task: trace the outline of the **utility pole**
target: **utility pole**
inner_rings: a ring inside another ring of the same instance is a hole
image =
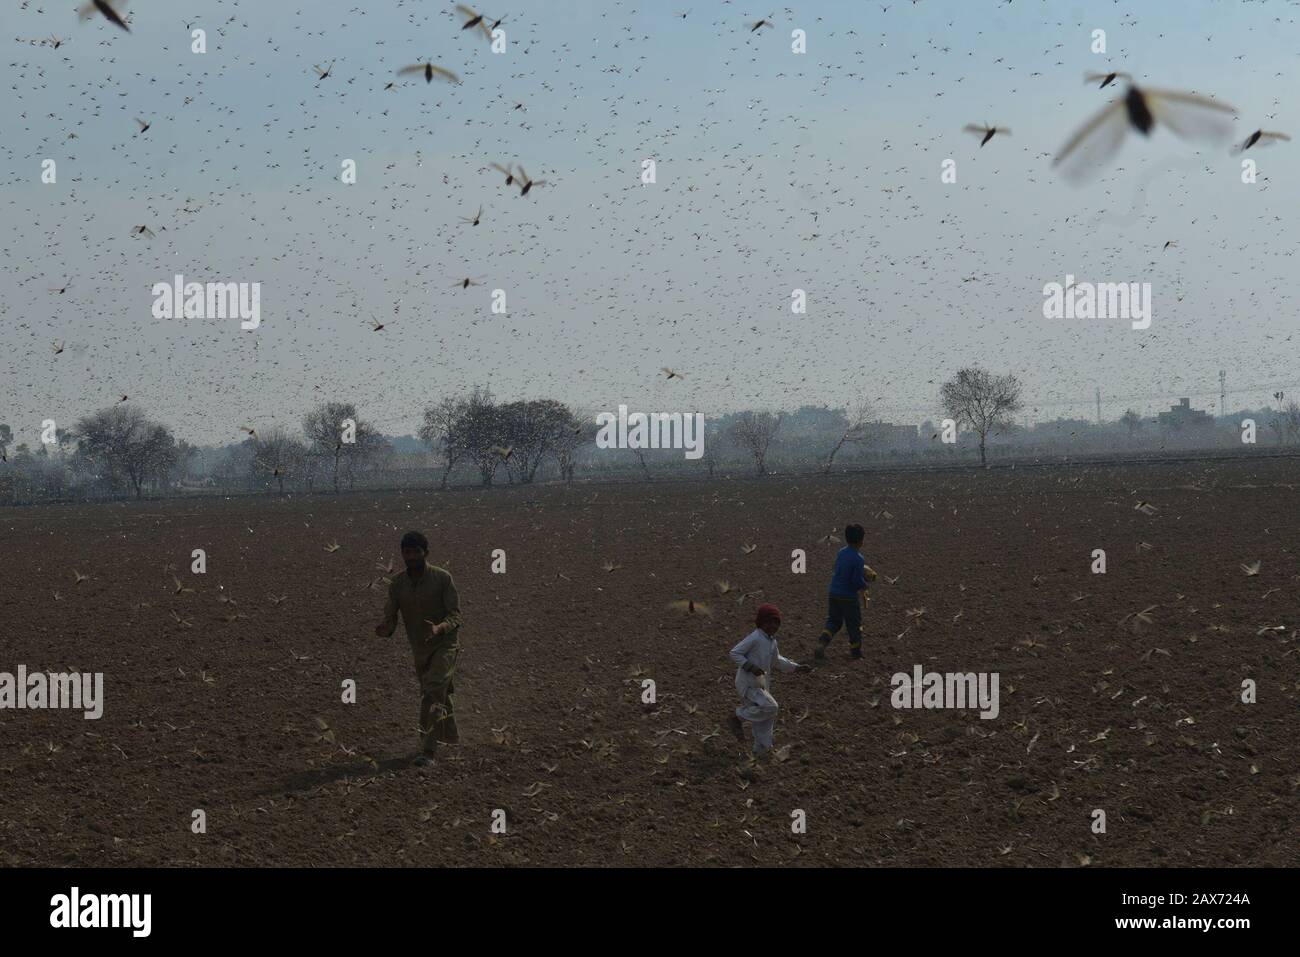
[[[1226,417],[1226,373],[1223,369],[1218,372],[1220,387],[1220,417]]]
[[[1096,404],[1097,424],[1102,425],[1101,402],[1100,387],[1096,387]]]

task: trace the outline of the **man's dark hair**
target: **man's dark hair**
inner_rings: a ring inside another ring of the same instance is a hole
[[[429,546],[427,538],[421,533],[417,531],[409,531],[402,536],[400,547],[403,551],[408,548],[416,548],[421,550],[427,554],[429,550]]]
[[[862,525],[854,523],[846,526],[844,533],[846,542],[851,545],[857,545],[862,543],[865,538],[865,531]]]

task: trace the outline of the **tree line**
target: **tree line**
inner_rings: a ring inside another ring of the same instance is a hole
[[[169,427],[148,417],[139,406],[123,402],[80,418],[71,429],[54,429],[33,449],[25,442],[14,447],[11,427],[0,424],[0,501],[28,501],[40,498],[65,498],[79,491],[87,497],[127,494],[159,493],[186,487],[202,450],[177,439]],[[504,474],[510,483],[533,483],[543,463],[550,462],[565,481],[574,481],[579,448],[594,438],[594,425],[554,399],[497,402],[487,388],[476,387],[466,396],[445,398],[424,408],[418,436],[442,460],[440,484],[444,488],[456,466],[472,466],[483,485],[490,485]],[[252,484],[281,491],[343,490],[385,471],[396,455],[392,443],[349,402],[322,402],[304,414],[299,434],[278,426],[261,430],[244,426],[245,437],[211,472],[226,479],[242,475]]]
[[[860,464],[869,458],[977,455],[984,466],[990,441],[1004,443],[1018,431],[1013,418],[1025,408],[1019,379],[971,367],[961,370],[939,388],[940,408],[962,431],[959,441],[939,443],[941,428],[927,421],[919,438],[914,430],[880,422],[865,399],[845,408],[806,405],[794,411],[751,410],[712,417],[706,423],[703,461],[684,463],[681,452],[634,449],[596,456],[596,417],[551,399],[498,401],[486,387],[475,387],[466,395],[444,397],[425,406],[414,438],[407,440],[430,453],[427,483],[446,488],[457,469],[487,487],[499,482],[528,484],[548,477],[572,483],[580,466],[592,475],[639,473],[649,479],[652,467],[705,469],[710,478],[722,467],[765,475],[775,467],[832,472],[837,463]],[[34,449],[25,442],[14,446],[11,427],[0,423],[0,503],[170,493],[208,487],[286,492],[333,491],[391,481],[398,450],[351,402],[322,402],[305,413],[296,432],[277,426],[260,429],[244,426],[244,440],[217,450],[192,446],[134,404],[122,402],[80,418],[71,429],[49,428]],[[1300,409],[1277,393],[1278,409],[1260,423],[1275,430],[1279,445],[1300,445]],[[1139,435],[1142,419],[1131,409],[1111,427]],[[889,442],[902,436],[912,443],[890,449]]]

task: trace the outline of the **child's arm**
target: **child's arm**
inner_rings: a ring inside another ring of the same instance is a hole
[[[859,558],[862,563],[856,574],[855,582],[857,591],[864,591],[868,583],[876,580],[877,576],[875,571],[865,564],[860,555]]]
[[[808,672],[812,670],[811,666],[800,664],[792,660],[780,655],[778,650],[778,653],[774,660],[774,666],[779,670],[786,673],[795,672]]]
[[[800,666],[798,663],[781,655],[780,656],[779,650],[772,663],[776,669],[785,673],[791,673],[797,670]]]

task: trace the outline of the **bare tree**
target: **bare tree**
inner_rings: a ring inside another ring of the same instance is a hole
[[[253,462],[254,451],[251,440],[245,440],[239,443],[225,446],[221,451],[221,457],[213,470],[214,479],[221,487],[229,489],[253,489],[255,470]]]
[[[355,404],[332,402],[319,404],[304,417],[303,428],[315,454],[330,463],[334,492],[339,492],[340,478],[345,474],[352,476],[352,466],[359,461],[377,453],[384,442],[376,429],[359,418]],[[345,461],[349,466],[345,473],[344,467]]]
[[[278,483],[279,492],[283,495],[285,477],[298,474],[308,453],[306,446],[278,426],[257,435],[250,440],[253,453],[251,465],[253,475],[263,479],[272,478]]]
[[[757,475],[767,475],[766,455],[771,442],[777,433],[784,418],[784,413],[773,414],[767,411],[759,412],[747,411],[737,416],[730,429],[730,437],[735,444],[750,453],[754,458]]]
[[[391,465],[395,452],[390,442],[377,431],[368,426],[365,430],[358,430],[355,443],[350,453],[343,459],[343,474],[347,481],[349,488],[353,488],[358,477],[368,474],[382,475]]]
[[[37,473],[35,477],[45,498],[62,498],[68,490],[70,482],[70,472],[60,446],[57,442],[54,446],[43,444],[37,458]]]
[[[1277,411],[1271,414],[1267,424],[1275,432],[1279,445],[1285,445],[1286,433],[1283,402],[1285,395],[1281,390],[1272,394],[1273,399],[1277,400],[1278,406]]]
[[[193,469],[194,462],[199,456],[199,449],[182,439],[177,442],[177,459],[174,471],[175,482],[182,484],[188,480]]]
[[[553,400],[535,400],[508,404],[502,407],[506,443],[512,451],[511,458],[517,463],[522,483],[531,483],[544,459],[550,456],[556,443],[562,440],[573,418],[571,411],[565,405]]]
[[[506,460],[509,451],[505,431],[505,424],[501,409],[494,401],[489,389],[476,386],[464,404],[456,428],[457,440],[463,448],[465,457],[478,468],[483,485],[490,486],[498,469]]]
[[[1120,419],[1121,424],[1126,428],[1130,437],[1134,437],[1143,427],[1142,419],[1139,413],[1132,409],[1128,409]]]
[[[557,431],[551,446],[551,452],[562,477],[566,483],[573,483],[578,450],[584,445],[594,441],[597,429],[594,423],[594,416],[575,413],[566,409],[567,420],[557,423]]]
[[[870,436],[868,429],[869,420],[872,413],[871,407],[867,400],[862,399],[847,412],[848,425],[827,456],[823,469],[823,474],[829,474],[833,466],[834,459],[844,445],[849,443],[862,444],[869,442]]]
[[[986,467],[986,444],[989,433],[996,429],[1009,429],[1013,427],[1012,416],[1023,407],[1020,382],[1013,375],[995,376],[980,367],[969,367],[959,371],[954,378],[943,384],[941,391],[942,404],[946,413],[959,424],[964,424],[980,436],[979,446],[981,465]]]
[[[417,436],[434,452],[441,451],[445,459],[445,466],[439,487],[446,489],[451,470],[467,455],[467,449],[461,439],[460,430],[465,414],[465,400],[452,397],[445,397],[435,404],[425,408],[423,422]]]
[[[139,408],[128,404],[119,404],[82,418],[74,429],[78,444],[78,452],[95,465],[103,477],[116,486],[129,483],[139,499],[145,485],[165,480],[177,462],[176,443],[170,431],[164,425],[149,420]]]
[[[21,443],[0,462],[0,487],[14,503],[25,501],[32,502],[42,499],[58,499],[64,496],[69,489],[72,475],[60,441],[53,443],[41,443],[34,454],[25,443]]]
[[[421,439],[434,448],[440,445],[448,459],[443,478],[444,488],[451,470],[460,460],[471,462],[479,471],[483,485],[491,485],[499,468],[504,464],[513,482],[511,460],[514,456],[511,434],[518,429],[518,422],[512,428],[512,419],[519,418],[518,411],[525,403],[517,403],[507,406],[497,404],[488,388],[476,386],[466,398],[447,398],[425,410],[425,420],[419,432]],[[509,408],[515,415],[506,414]]]
[[[1268,423],[1277,435],[1279,444],[1283,446],[1294,443],[1300,443],[1300,406],[1293,399],[1286,406],[1282,406],[1282,394],[1278,393],[1274,395],[1279,399],[1279,411],[1273,414]]]

